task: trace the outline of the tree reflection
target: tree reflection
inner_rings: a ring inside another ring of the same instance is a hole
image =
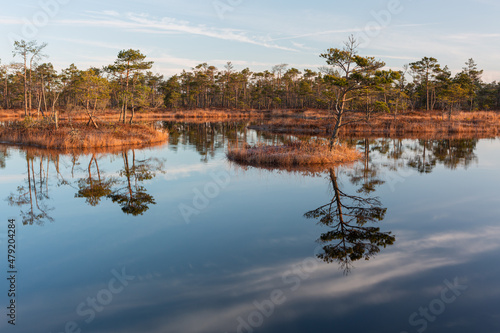
[[[371,151],[370,144],[374,142],[367,139],[363,139],[358,146],[362,145],[364,153],[363,163],[356,166],[349,172],[350,181],[355,185],[360,186],[357,193],[369,194],[375,191],[376,186],[379,186],[385,183],[379,176],[380,166],[373,163],[370,155]],[[378,144],[375,149],[379,148]]]
[[[429,148],[429,140],[420,140],[415,142],[417,144],[409,148],[414,154],[409,158],[408,162],[408,166],[416,170],[420,173],[431,173],[436,165],[436,160],[432,154],[432,152]]]
[[[77,198],[85,198],[87,203],[92,206],[97,206],[100,202],[102,197],[106,197],[112,194],[112,187],[115,183],[115,179],[106,179],[105,177],[101,177],[101,173],[99,168],[98,161],[94,153],[91,158],[91,159],[88,165],[88,178],[83,178],[78,181],[78,186],[79,190],[75,196]],[[96,172],[97,174],[97,178],[93,177],[92,172],[92,166],[93,162],[95,165]]]
[[[216,122],[201,121],[181,122],[166,121],[161,123],[164,129],[168,130],[170,147],[173,151],[177,150],[179,144],[194,147],[201,157],[201,161],[206,162],[215,157],[218,152],[222,152],[228,147],[242,147],[252,139],[257,139],[273,145],[287,141],[287,136],[274,134],[266,132],[259,132],[255,138],[247,127],[250,125],[249,121],[238,121]]]
[[[0,144],[0,169],[2,169],[6,167],[6,160],[9,156],[9,154],[8,147]]]
[[[327,263],[338,262],[346,275],[350,272],[353,262],[362,259],[368,260],[381,251],[380,247],[391,245],[395,242],[395,237],[389,232],[381,232],[379,227],[370,226],[367,224],[379,222],[384,219],[387,209],[382,207],[380,202],[377,198],[371,197],[366,198],[358,196],[349,195],[343,192],[339,187],[336,174],[334,169],[329,169],[329,177],[332,187],[333,196],[330,202],[304,214],[306,218],[319,220],[319,224],[327,226],[332,229],[321,235],[318,241],[323,244],[323,252],[317,256]]]
[[[234,145],[240,142],[244,143],[247,139],[247,128],[248,122],[217,122],[195,121],[193,122],[163,122],[163,127],[169,131],[169,141],[171,145],[171,149],[176,150],[179,144],[194,146],[196,150],[202,157],[202,162],[208,162],[210,158],[214,158],[217,151],[223,151],[226,144],[230,145]]]
[[[17,186],[17,193],[12,193],[8,196],[7,200],[11,206],[15,206],[19,207],[23,225],[31,225],[35,224],[42,225],[46,222],[51,222],[54,220],[49,214],[54,208],[48,206],[47,202],[49,195],[48,185],[50,160],[49,157],[41,156],[35,167],[35,156],[27,151],[25,156],[26,162],[27,184]],[[38,173],[34,170],[38,167]],[[26,205],[27,209],[23,209]],[[46,166],[44,163],[46,159]]]
[[[157,171],[163,172],[163,162],[158,159],[152,158],[144,160],[136,160],[135,151],[132,150],[131,162],[129,159],[129,152],[125,151],[122,152],[124,167],[118,174],[126,179],[121,183],[126,186],[114,190],[108,196],[114,203],[118,203],[121,207],[123,212],[135,216],[141,215],[148,210],[150,205],[156,204],[152,195],[148,194],[146,189],[142,184],[144,181],[153,179],[156,175]]]
[[[418,140],[410,149],[414,154],[408,161],[408,165],[421,173],[431,173],[438,163],[441,164],[450,169],[455,169],[460,166],[467,167],[474,162],[477,162],[477,156],[474,154],[478,140],[476,139],[445,139],[441,140]]]
[[[467,168],[473,163],[479,161],[475,153],[478,140],[476,139],[462,139],[454,140],[446,139],[444,140],[435,140],[432,144],[431,149],[436,160],[441,163],[446,167],[451,169],[455,169],[460,166]]]
[[[20,208],[23,224],[34,225],[32,224],[42,225],[46,222],[55,221],[50,214],[56,207],[49,206],[50,198],[49,194],[52,186],[76,188],[75,198],[85,199],[85,203],[96,208],[105,197],[120,205],[123,212],[135,216],[142,215],[151,205],[156,203],[153,196],[147,193],[145,181],[153,179],[158,172],[164,173],[164,161],[157,158],[150,158],[142,160],[137,160],[135,150],[122,151],[119,156],[123,158],[123,168],[116,173],[119,175],[108,176],[100,169],[99,154],[95,152],[88,155],[77,154],[63,155],[59,152],[32,148],[26,148],[25,153],[26,178],[23,183],[17,187],[16,191],[8,196],[7,200],[9,204]],[[103,153],[107,156],[117,156],[114,154]],[[50,175],[51,168],[56,171]],[[82,172],[86,176],[81,178]],[[81,165],[86,165],[82,170]]]

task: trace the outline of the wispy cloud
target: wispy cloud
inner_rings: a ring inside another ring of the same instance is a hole
[[[500,33],[462,33],[458,34],[453,34],[446,36],[451,39],[471,41],[475,41],[479,39],[500,38]]]
[[[357,33],[361,32],[366,31],[367,28],[363,27],[353,27],[355,28],[340,29],[334,30],[318,31],[304,34],[300,34],[289,36],[273,38],[270,41],[287,40],[305,38],[310,37],[314,37],[326,35],[330,35],[352,33]],[[386,27],[380,26],[370,27],[370,32],[378,31],[383,30],[394,28],[413,27],[417,27],[435,25],[433,22],[429,24],[410,24],[390,25]]]
[[[320,31],[304,34],[295,35],[291,36],[281,37],[271,39],[271,41],[286,40],[304,38],[309,37],[313,37],[323,35],[329,35],[343,33],[348,33],[359,32],[363,30],[362,28],[353,28],[351,29],[331,30],[324,31]]]
[[[20,25],[25,23],[25,21],[23,19],[11,17],[0,16],[0,25]]]
[[[95,40],[86,40],[82,39],[68,38],[50,37],[50,39],[55,40],[66,42],[70,43],[83,45],[96,47],[100,48],[113,49],[119,50],[123,48],[123,46],[118,44],[106,42],[102,42]]]
[[[267,48],[284,50],[289,51],[297,51],[296,49],[274,43],[265,36],[252,35],[245,31],[233,29],[212,27],[201,24],[192,24],[191,22],[168,17],[164,17],[160,19],[151,17],[150,15],[144,14],[127,13],[123,15],[119,15],[115,12],[109,12],[89,12],[86,19],[70,19],[57,21],[56,23],[61,25],[76,26],[74,25],[127,29],[131,31],[164,34],[185,34],[201,36],[223,40],[232,41],[261,46]]]

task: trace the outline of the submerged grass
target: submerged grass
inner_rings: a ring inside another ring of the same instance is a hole
[[[22,122],[13,122],[4,126],[0,126],[0,141],[16,144],[35,146],[43,148],[55,148],[60,149],[79,148],[112,147],[142,145],[157,143],[166,141],[169,135],[165,132],[159,131],[145,125],[101,124],[98,129],[87,126],[83,123],[62,124],[57,131],[52,124],[41,122],[32,122],[24,121]]]
[[[344,146],[335,146],[331,151],[328,142],[318,139],[306,142],[302,141],[289,142],[279,146],[270,146],[261,144],[238,149],[229,149],[227,156],[229,160],[245,165],[261,166],[268,167],[281,167],[286,168],[316,166],[330,166],[345,163],[353,162],[359,159],[361,155],[356,149]]]

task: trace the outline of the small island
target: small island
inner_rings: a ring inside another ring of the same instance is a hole
[[[323,166],[331,166],[340,164],[353,162],[361,158],[362,154],[354,148],[342,145],[338,145],[330,146],[326,140],[315,139],[317,140],[299,141],[301,140],[286,143],[278,146],[261,145],[251,146],[247,146],[243,148],[235,149],[230,148],[227,154],[228,159],[240,164],[271,168],[282,168],[291,169],[307,167],[317,168]]]
[[[34,146],[41,148],[64,149],[77,148],[81,149],[92,148],[103,148],[128,146],[147,145],[161,142],[165,142],[168,138],[168,133],[163,131],[157,130],[148,125],[138,124],[102,124],[98,127],[91,127],[82,122],[66,123],[62,123],[57,129],[49,122],[41,120],[37,121],[25,117],[24,121],[12,122],[4,126],[0,126],[0,142]]]

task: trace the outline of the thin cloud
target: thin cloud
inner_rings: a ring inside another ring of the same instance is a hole
[[[461,34],[456,34],[448,35],[447,37],[451,39],[464,40],[472,40],[474,41],[478,39],[491,38],[499,38],[500,34],[498,33],[463,33]]]
[[[350,33],[363,31],[363,29],[359,28],[355,28],[351,29],[333,30],[324,31],[321,31],[304,34],[297,35],[284,37],[270,39],[270,41],[286,40],[302,38],[309,37],[313,37],[323,35],[335,34],[342,33]]]
[[[174,33],[195,35],[230,41],[234,41],[249,44],[261,46],[266,48],[277,49],[296,52],[296,49],[276,44],[266,38],[257,36],[249,36],[246,32],[238,30],[221,28],[216,28],[198,24],[194,25],[187,21],[178,20],[174,18],[166,17],[159,19],[151,18],[149,15],[128,13],[123,16],[123,18],[119,18],[113,13],[102,12],[102,17],[94,15],[86,19],[68,20],[62,20],[55,22],[61,25],[81,26],[106,27],[125,29],[137,32],[160,33]]]
[[[0,25],[20,25],[25,23],[25,21],[23,19],[17,18],[8,17],[4,16],[0,16]]]
[[[56,40],[66,42],[83,45],[92,46],[101,48],[114,49],[120,50],[124,48],[124,47],[120,45],[107,42],[101,42],[93,40],[87,40],[68,38],[51,37],[50,39],[52,40]]]
[[[415,61],[420,59],[416,57],[404,56],[400,56],[382,55],[379,54],[375,55],[369,55],[374,57],[377,58],[385,59],[383,58],[389,59],[406,60],[408,60]]]
[[[335,30],[320,31],[304,34],[276,38],[270,39],[271,41],[286,40],[305,38],[310,37],[314,37],[326,35],[340,34],[351,33],[357,33],[366,31],[368,29],[365,27],[356,27],[354,28]],[[413,27],[429,26],[436,25],[436,23],[427,23],[423,24],[410,24],[390,25],[384,26],[370,27],[370,32],[384,30],[392,28]]]

